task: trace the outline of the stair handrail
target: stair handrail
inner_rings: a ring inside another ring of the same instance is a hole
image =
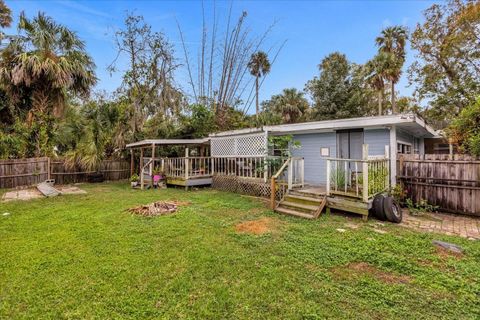
[[[141,182],[140,180],[141,184],[140,182],[141,185],[141,189],[143,190],[144,186],[144,171],[146,167],[150,165],[153,161],[155,159],[151,158],[150,159],[142,168],[140,174],[141,172],[141,178],[140,176]]]
[[[275,197],[276,193],[276,180],[283,172],[289,165],[291,161],[291,157],[289,157],[283,164],[280,168],[271,178],[271,191],[270,202],[270,206],[272,210],[275,209],[276,205]]]
[[[292,158],[290,156],[283,164],[280,168],[272,177],[272,179],[277,179],[280,175],[285,169],[288,165]]]

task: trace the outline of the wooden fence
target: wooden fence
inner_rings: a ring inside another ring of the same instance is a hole
[[[68,168],[62,159],[51,159],[47,157],[41,158],[16,159],[12,160],[0,160],[0,188],[11,188],[34,185],[50,178],[55,180],[57,184],[65,184],[83,182],[88,181],[88,174],[93,172],[82,171],[77,168]],[[127,179],[130,174],[130,165],[128,161],[122,160],[105,160],[101,163],[99,172],[103,174],[105,180],[116,180]]]
[[[466,155],[455,155],[452,157],[448,155],[437,154],[422,155],[399,155],[398,160],[397,173],[397,177],[413,201],[425,200],[430,204],[438,206],[443,211],[480,216],[480,159]]]

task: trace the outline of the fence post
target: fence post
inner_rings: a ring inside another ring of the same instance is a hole
[[[363,160],[362,164],[363,184],[362,192],[363,200],[364,202],[368,202],[369,194],[368,185],[369,187],[368,176],[368,144],[363,144],[362,155]]]
[[[51,178],[51,159],[49,156],[47,159],[47,180],[50,180]]]

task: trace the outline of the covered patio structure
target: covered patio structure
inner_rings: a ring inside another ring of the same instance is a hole
[[[135,174],[135,152],[139,152],[139,160],[138,171],[140,178],[140,184],[141,190],[147,186],[153,186],[153,179],[154,171],[160,171],[166,176],[166,184],[182,186],[186,188],[194,186],[210,185],[212,182],[212,168],[210,154],[210,140],[206,138],[202,139],[150,139],[128,144],[125,148],[130,149],[131,161],[131,175]]]

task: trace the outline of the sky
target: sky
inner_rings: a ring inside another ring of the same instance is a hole
[[[422,12],[435,2],[428,1],[233,1],[216,1],[217,13],[225,18],[232,3],[232,17],[238,17],[243,10],[248,13],[246,24],[253,34],[261,35],[274,21],[275,25],[263,50],[267,50],[272,46],[277,46],[286,41],[261,89],[260,96],[261,101],[281,92],[285,88],[295,87],[301,91],[305,86],[306,82],[318,74],[318,63],[328,54],[337,51],[344,53],[350,61],[361,64],[372,58],[377,51],[375,40],[383,28],[393,25],[404,25],[412,31],[416,24],[423,21]],[[147,23],[151,24],[154,31],[161,31],[175,47],[176,55],[184,64],[180,36],[176,23],[176,19],[180,24],[191,56],[196,57],[202,28],[202,1],[65,1],[5,1],[12,10],[15,24],[22,10],[30,18],[40,10],[77,33],[86,44],[86,48],[95,61],[97,67],[96,72],[99,79],[96,89],[112,92],[121,85],[122,72],[111,74],[107,71],[107,67],[115,58],[117,54],[114,41],[114,33],[121,27],[127,11],[131,11],[144,16]],[[401,95],[411,95],[414,88],[409,86],[405,71],[397,87]],[[181,68],[177,76],[177,83],[185,90],[189,90],[186,68]],[[203,1],[207,19],[211,19],[214,2]],[[406,67],[416,58],[414,52],[408,48]],[[120,72],[122,68],[122,60],[120,60]],[[254,113],[254,105],[249,111]]]

